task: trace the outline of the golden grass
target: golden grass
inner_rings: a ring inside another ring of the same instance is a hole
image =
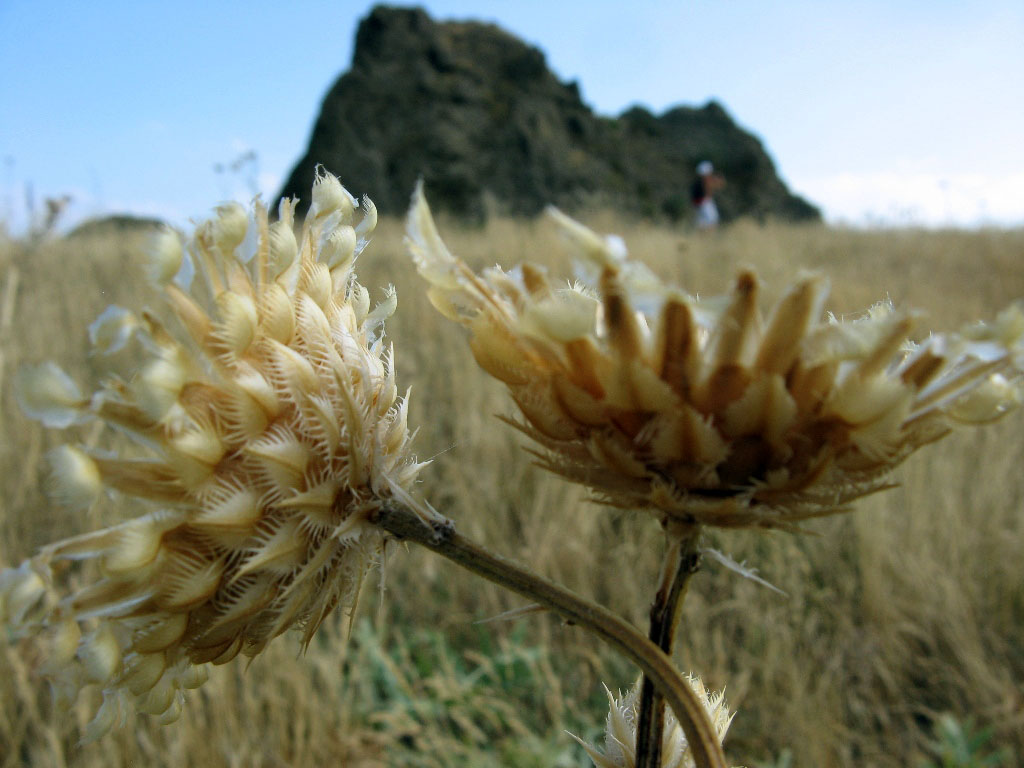
[[[790,594],[786,599],[707,562],[684,608],[678,660],[727,694],[735,718],[725,747],[732,762],[751,766],[790,747],[797,766],[914,766],[922,756],[932,718],[945,711],[996,727],[995,743],[1024,752],[1024,656],[1019,641],[1024,625],[1024,416],[1015,413],[994,428],[957,435],[909,460],[896,476],[902,487],[858,503],[855,514],[807,525],[816,535],[716,533],[712,543]],[[517,606],[515,599],[413,549],[389,560],[382,601],[368,591],[359,616],[373,620],[374,632],[357,618],[350,646],[338,636],[349,630],[342,619],[325,626],[305,657],[297,659],[298,639],[275,644],[249,667],[219,667],[177,724],[161,729],[142,718],[98,744],[76,746],[88,709],[54,715],[28,647],[4,647],[0,655],[0,766],[41,765],[461,765],[586,765],[585,756],[561,729],[593,737],[606,710],[599,681],[625,690],[634,674],[579,631],[544,616],[476,626],[472,622]],[[413,387],[409,425],[420,428],[416,452],[437,458],[423,473],[423,495],[469,534],[608,605],[642,627],[661,555],[656,525],[645,516],[596,508],[577,489],[532,467],[516,433],[492,417],[512,410],[501,387],[477,368],[461,335],[428,305],[402,245],[402,222],[383,221],[356,270],[376,301],[389,281],[398,287],[399,307],[387,330],[396,347],[399,388]],[[873,232],[741,223],[711,237],[698,237],[596,214],[587,224],[623,235],[632,252],[663,276],[704,294],[723,293],[739,265],[752,265],[765,282],[765,302],[776,299],[801,268],[821,269],[832,281],[831,310],[855,313],[882,297],[929,312],[929,327],[947,331],[975,318],[987,318],[1024,292],[1024,232]],[[85,384],[95,372],[85,353],[85,328],[108,303],[137,307],[144,286],[138,267],[139,237],[49,243],[32,250],[18,243],[0,243],[0,564],[15,564],[45,542],[94,527],[101,521],[71,515],[46,501],[44,453],[61,441],[19,413],[8,384],[20,364],[52,358]],[[450,248],[476,267],[531,258],[568,275],[568,260],[549,222],[494,221],[481,231],[441,224]]]

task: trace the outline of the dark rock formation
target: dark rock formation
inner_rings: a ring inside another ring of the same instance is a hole
[[[337,80],[324,100],[306,152],[298,162],[280,194],[307,199],[317,163],[339,176],[352,193],[368,194],[382,213],[403,214],[417,178],[424,177],[433,207],[475,220],[491,212],[532,216],[550,202],[570,212],[589,206],[611,206],[654,218],[679,219],[689,214],[688,192],[698,161],[709,159],[728,181],[718,198],[723,221],[745,215],[796,220],[819,220],[819,210],[787,190],[758,139],[738,127],[719,104],[711,102],[702,108],[677,107],[657,116],[637,106],[615,119],[595,115],[581,99],[576,83],[562,84],[547,67],[544,54],[493,25],[475,22],[434,22],[423,10],[377,7],[359,24],[351,69]]]
[[[139,233],[155,232],[167,225],[162,220],[150,217],[143,217],[125,214],[117,214],[96,218],[86,219],[67,233],[66,238],[86,238]]]

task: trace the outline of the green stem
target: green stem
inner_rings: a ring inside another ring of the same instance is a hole
[[[390,505],[378,511],[374,522],[397,538],[416,542],[480,576],[550,608],[567,620],[591,631],[636,664],[647,678],[651,679],[677,717],[691,747],[697,768],[728,768],[713,726],[702,704],[688,684],[678,673],[669,657],[627,622],[604,608],[577,595],[564,587],[542,577],[505,558],[493,553],[458,533],[451,522],[427,524],[412,510]]]
[[[649,640],[671,658],[681,610],[690,580],[700,567],[699,529],[690,527],[682,530],[667,530],[668,546],[665,554],[659,587],[650,611]],[[636,768],[660,768],[662,757],[662,736],[664,729],[664,699],[654,682],[645,673],[642,684],[639,706],[636,748]]]

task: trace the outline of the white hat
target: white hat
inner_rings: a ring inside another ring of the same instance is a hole
[[[713,164],[709,161],[706,160],[701,162],[697,165],[696,170],[697,174],[701,176],[710,175],[713,171]]]

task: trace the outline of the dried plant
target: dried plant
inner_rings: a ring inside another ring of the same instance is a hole
[[[916,317],[882,302],[852,321],[822,315],[828,286],[819,275],[803,276],[762,320],[757,278],[742,270],[729,296],[699,299],[661,281],[641,263],[630,259],[620,238],[601,237],[553,208],[548,210],[573,248],[577,280],[559,287],[541,268],[525,262],[508,272],[497,266],[478,275],[448,250],[436,229],[420,184],[407,221],[407,244],[433,304],[443,315],[469,328],[471,348],[479,366],[506,385],[523,419],[506,419],[540,446],[533,451],[540,466],[589,488],[600,503],[651,512],[665,528],[667,543],[650,615],[649,639],[671,655],[683,599],[700,562],[702,527],[795,529],[802,520],[846,511],[850,501],[886,487],[892,470],[917,449],[944,436],[958,423],[982,424],[996,420],[1020,403],[1024,389],[1024,309],[1018,304],[1005,309],[992,323],[969,326],[957,334],[933,335],[918,343],[911,338]],[[662,703],[650,680],[641,685],[635,753],[639,768],[661,768],[666,728]]]
[[[575,736],[574,737],[584,748],[597,768],[635,768],[637,755],[637,724],[641,685],[640,680],[624,695],[613,696],[610,690],[606,690],[609,701],[609,711],[606,722],[603,750],[599,750]],[[678,722],[673,715],[666,717],[662,738],[662,767],[667,768],[693,768],[695,764],[692,751]],[[723,741],[735,714],[730,714],[724,698],[724,692],[709,692],[699,677],[689,676],[686,680],[700,700],[714,726],[718,742]]]
[[[83,735],[96,739],[133,709],[171,721],[181,712],[186,690],[203,684],[206,665],[259,654],[275,636],[296,627],[305,647],[332,609],[354,610],[363,580],[392,540],[413,541],[593,632],[641,668],[643,682],[611,703],[603,749],[584,745],[597,766],[727,768],[721,743],[731,720],[721,694],[709,694],[698,678],[680,676],[671,659],[682,600],[700,559],[703,526],[796,529],[802,520],[843,510],[858,496],[886,487],[891,470],[914,451],[961,424],[994,421],[1020,402],[1024,361],[1024,311],[1011,306],[993,322],[914,342],[914,315],[883,304],[850,321],[824,315],[825,280],[804,276],[761,321],[756,278],[744,271],[727,297],[702,299],[661,283],[614,238],[602,238],[556,211],[553,215],[577,253],[577,282],[560,288],[534,265],[475,274],[443,246],[420,188],[409,216],[408,245],[438,310],[470,328],[472,351],[483,368],[506,384],[523,418],[511,422],[534,441],[541,466],[588,487],[605,504],[646,510],[665,526],[667,544],[647,638],[616,614],[470,541],[412,490],[419,470],[382,325],[396,307],[393,289],[375,309],[351,270],[377,222],[371,202],[357,203],[332,175],[317,174],[309,215],[296,238],[292,201],[283,201],[275,224],[258,202],[251,217],[235,203],[223,206],[186,241],[169,230],[156,240],[151,274],[159,299],[141,314],[110,307],[89,329],[94,355],[111,361],[111,374],[89,395],[52,363],[22,369],[17,382],[22,409],[52,428],[95,422],[131,437],[115,454],[69,444],[53,452],[53,496],[67,507],[85,509],[123,495],[141,511],[133,520],[45,546],[19,567],[0,572],[0,617],[16,637],[44,636],[47,649],[41,671],[52,681],[58,703],[69,703],[86,685],[100,686],[104,701]]]
[[[220,207],[215,218],[200,225],[184,248],[176,232],[165,231],[156,243],[152,266],[161,301],[140,315],[110,307],[89,330],[96,356],[111,356],[134,344],[145,360],[126,379],[113,373],[88,397],[56,365],[44,364],[20,371],[19,396],[25,411],[54,428],[96,420],[131,437],[138,450],[117,456],[66,445],[52,454],[54,496],[79,510],[110,494],[131,497],[145,513],[125,523],[50,544],[18,569],[2,574],[0,612],[21,633],[44,628],[50,640],[46,668],[60,700],[72,700],[84,685],[97,684],[105,699],[86,736],[97,737],[122,717],[126,704],[170,722],[179,715],[185,690],[202,684],[206,663],[224,664],[239,654],[253,657],[286,628],[300,627],[305,645],[333,608],[353,608],[366,572],[378,559],[386,537],[368,519],[391,499],[432,518],[433,513],[410,493],[420,465],[410,451],[406,401],[398,397],[391,350],[383,341],[382,324],[396,307],[393,289],[372,312],[368,291],[354,280],[352,266],[377,221],[372,203],[364,199],[361,220],[353,227],[354,201],[333,176],[322,175],[313,187],[313,208],[297,241],[292,230],[293,201],[282,202],[280,220],[270,225],[265,208],[257,202],[252,219],[237,203]],[[80,576],[80,560],[96,567]]]
[[[524,420],[512,422],[538,444],[540,465],[590,488],[604,504],[651,511],[660,518],[685,525],[788,528],[805,519],[844,510],[849,501],[884,487],[891,470],[918,448],[946,434],[954,424],[991,422],[1020,402],[1024,314],[1020,306],[1009,307],[993,323],[970,326],[958,334],[928,336],[921,344],[911,341],[916,316],[883,303],[851,321],[822,316],[828,285],[819,275],[800,279],[762,321],[756,276],[742,271],[729,296],[701,299],[662,282],[641,263],[631,260],[617,238],[602,238],[557,211],[550,211],[573,247],[578,280],[560,287],[527,261],[509,273],[497,267],[477,275],[448,251],[438,234],[420,188],[409,216],[409,248],[437,309],[469,328],[472,352],[482,368],[506,384]]]
[[[43,672],[51,679],[58,703],[67,705],[88,685],[101,686],[104,701],[83,735],[97,739],[133,708],[171,723],[181,713],[186,690],[203,684],[206,664],[225,664],[240,654],[256,657],[274,637],[296,626],[306,647],[332,609],[354,609],[363,580],[389,539],[417,541],[481,575],[541,602],[606,639],[656,681],[685,729],[701,768],[725,768],[724,758],[701,702],[660,650],[619,618],[456,534],[451,523],[413,495],[411,487],[421,466],[411,453],[405,401],[398,398],[392,350],[382,342],[382,324],[396,306],[394,290],[371,312],[368,291],[355,281],[351,267],[377,222],[374,205],[364,198],[362,219],[354,227],[355,202],[334,176],[321,174],[313,186],[312,207],[298,240],[293,230],[294,201],[282,201],[277,223],[269,223],[266,209],[256,202],[252,219],[236,203],[219,207],[216,218],[199,225],[185,247],[175,232],[164,232],[156,244],[150,269],[161,300],[140,314],[109,307],[89,329],[95,356],[116,356],[131,344],[144,358],[124,376],[113,373],[88,397],[53,363],[24,368],[16,381],[22,410],[54,429],[94,421],[131,436],[136,448],[114,456],[67,445],[52,453],[54,497],[64,505],[84,509],[108,495],[124,495],[149,511],[125,523],[50,544],[19,567],[0,572],[0,617],[16,636],[45,635],[48,647]]]

